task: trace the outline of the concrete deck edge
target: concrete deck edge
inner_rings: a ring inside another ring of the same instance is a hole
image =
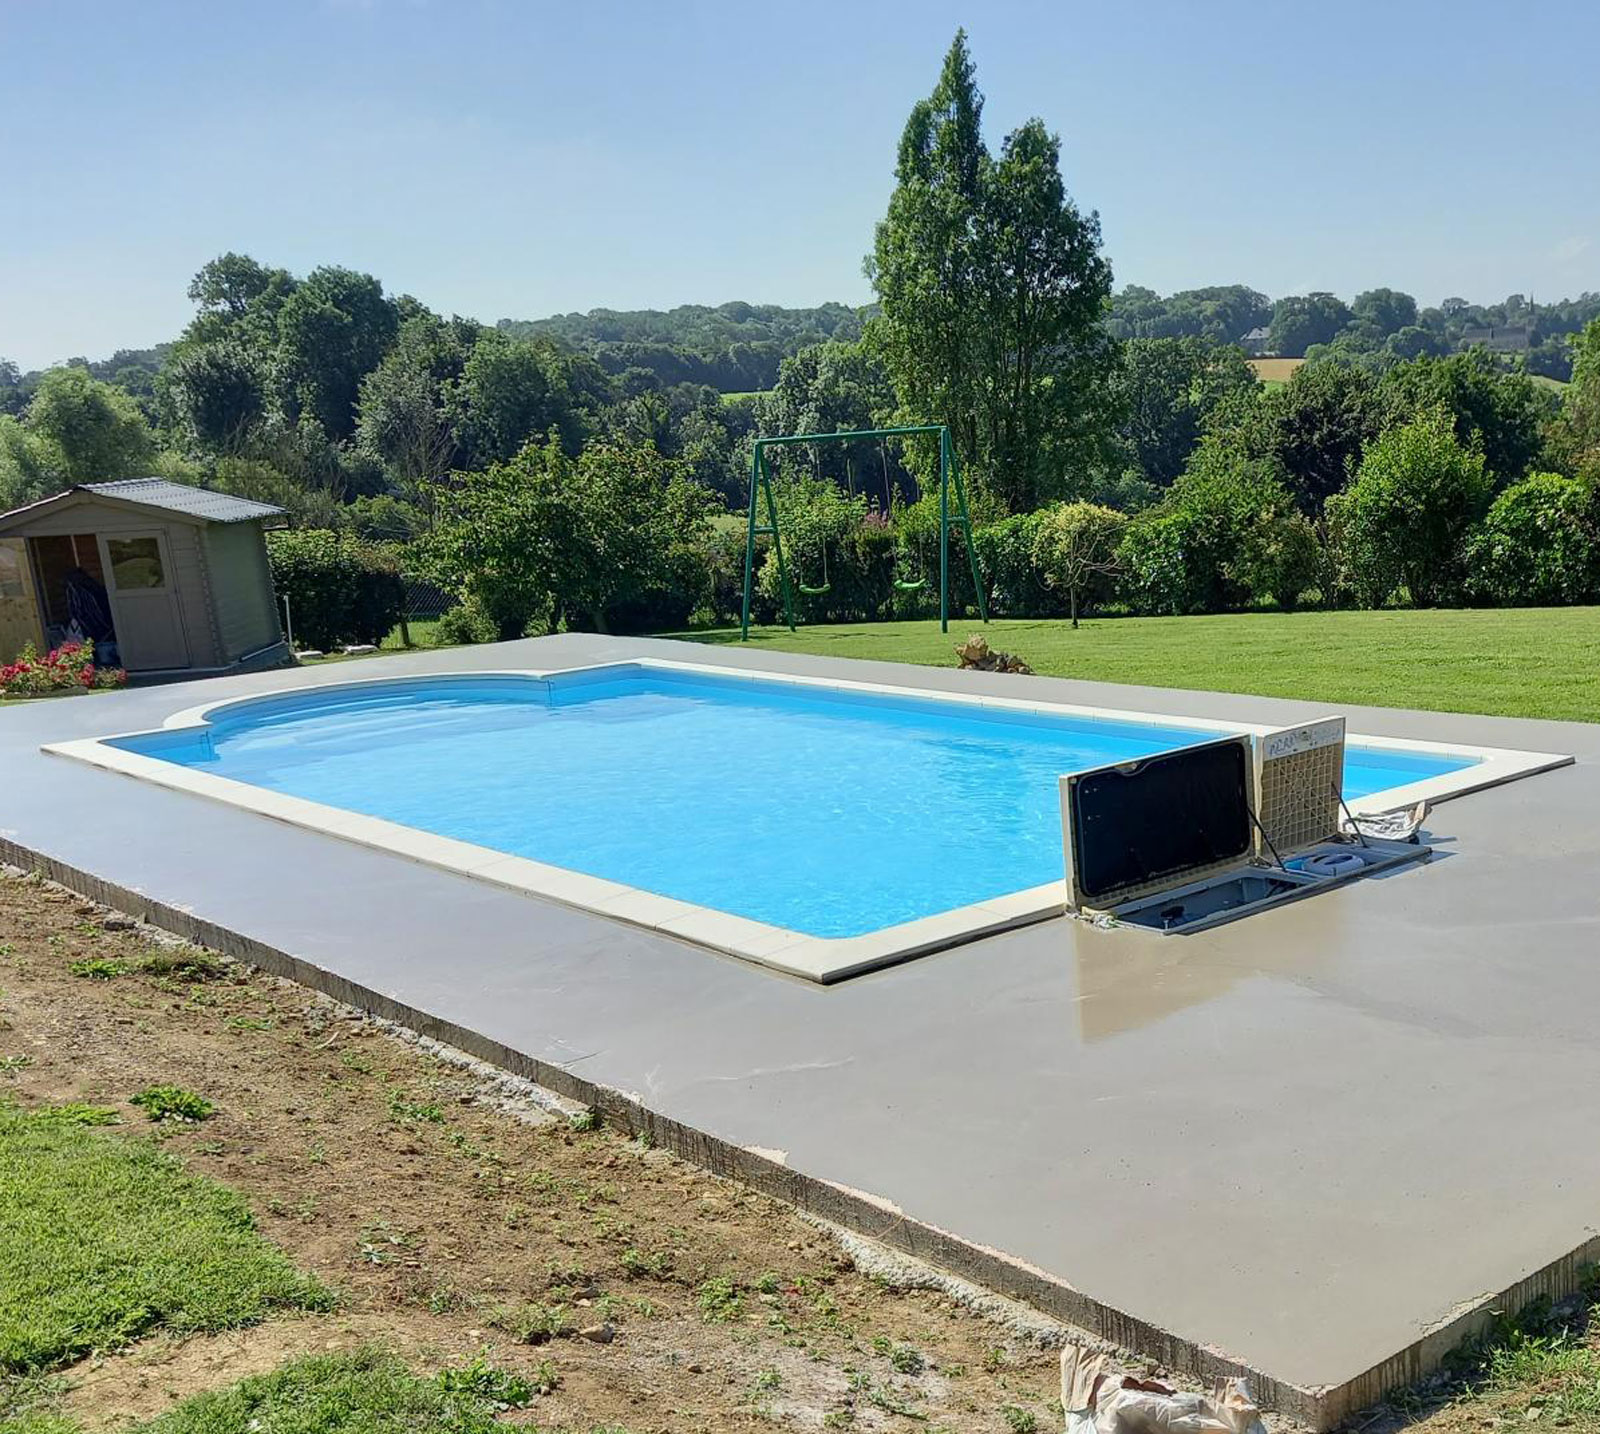
[[[1202,1379],[1244,1376],[1263,1405],[1321,1432],[1438,1369],[1451,1351],[1489,1325],[1499,1311],[1516,1311],[1537,1297],[1559,1298],[1577,1290],[1586,1267],[1600,1260],[1600,1234],[1507,1287],[1454,1312],[1400,1351],[1341,1384],[1304,1387],[1122,1311],[1021,1260],[907,1215],[893,1202],[803,1173],[755,1148],[743,1147],[654,1111],[632,1094],[583,1079],[569,1071],[339,975],[309,960],[0,836],[0,860],[176,935],[415,1030],[593,1109],[612,1127],[649,1140],[695,1165],[873,1239],[1035,1309],[1100,1339]]]

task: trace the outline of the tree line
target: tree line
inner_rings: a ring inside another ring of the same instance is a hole
[[[1131,286],[1115,293],[1097,218],[1067,192],[1057,137],[1035,117],[990,146],[972,56],[958,33],[931,94],[911,109],[896,155],[894,188],[866,259],[877,302],[865,309],[725,305],[482,324],[385,291],[377,277],[330,265],[300,276],[236,253],[206,263],[189,287],[195,317],[171,345],[24,376],[0,364],[0,507],[79,481],[151,472],[281,504],[303,530],[328,531],[346,545],[392,545],[383,562],[429,577],[462,597],[461,634],[502,636],[542,625],[658,626],[727,616],[742,558],[738,528],[720,516],[746,499],[751,434],[849,430],[932,420],[951,426],[981,521],[986,581],[1000,610],[1074,611],[1085,603],[1181,613],[1257,603],[1497,600],[1476,573],[1539,570],[1525,549],[1542,532],[1592,554],[1596,520],[1589,497],[1600,449],[1600,303],[1418,306],[1396,290],[1279,299],[1235,285],[1161,297]],[[927,571],[935,522],[924,488],[936,455],[914,439],[786,450],[778,482],[797,567],[833,578],[805,604],[814,617],[913,615],[924,599],[895,576]],[[1260,347],[1303,350],[1308,360],[1284,385],[1262,384],[1238,344],[1255,329]],[[1506,589],[1504,600],[1588,600],[1596,584],[1567,572],[1560,582]],[[1513,358],[1468,341],[1481,329],[1515,321],[1542,338]],[[1531,350],[1558,344],[1571,386],[1540,383]],[[1483,526],[1511,491],[1502,529],[1494,547]],[[770,555],[762,554],[762,602],[775,601]]]
[[[1480,346],[1500,352],[1502,364],[1563,382],[1571,378],[1573,339],[1600,315],[1600,292],[1586,292],[1575,298],[1540,304],[1516,293],[1496,304],[1480,305],[1452,296],[1435,306],[1421,307],[1412,295],[1388,287],[1360,292],[1349,304],[1327,291],[1272,299],[1242,284],[1180,291],[1165,298],[1142,286],[1128,285],[1113,296],[1106,324],[1117,339],[1198,337],[1216,344],[1249,344],[1251,352],[1262,356],[1335,360],[1376,371],[1422,356],[1440,357]]]

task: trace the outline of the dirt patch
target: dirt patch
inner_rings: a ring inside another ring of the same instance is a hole
[[[607,1130],[590,1130],[424,1048],[295,985],[233,965],[211,972],[140,968],[158,937],[48,884],[0,876],[0,1093],[25,1102],[79,1100],[116,1106],[129,1134],[160,1140],[189,1164],[246,1193],[266,1234],[341,1295],[340,1310],[205,1339],[156,1339],[68,1370],[67,1409],[91,1428],[113,1428],[298,1353],[377,1342],[424,1371],[486,1351],[498,1363],[532,1372],[549,1360],[560,1381],[526,1416],[544,1426],[622,1425],[640,1431],[923,1426],[974,1431],[1057,1426],[1055,1357],[1036,1337],[1041,1326],[987,1317],[949,1293],[864,1274],[836,1240],[786,1207]],[[214,1101],[217,1113],[198,1125],[152,1125],[127,1097],[169,1081]]]

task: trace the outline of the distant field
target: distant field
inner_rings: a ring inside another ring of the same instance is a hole
[[[1254,358],[1247,360],[1259,379],[1270,384],[1287,382],[1298,368],[1304,364],[1304,358]]]
[[[1096,618],[1075,631],[1064,621],[995,620],[985,629],[993,646],[1018,653],[1040,674],[1112,682],[1301,698],[1326,702],[1588,721],[1600,720],[1600,694],[1592,675],[1600,665],[1600,608],[1269,613],[1167,618]],[[819,655],[953,666],[953,644],[981,626],[963,618],[941,635],[936,621],[753,629],[751,644]],[[737,646],[738,629],[678,635]]]
[[[1552,389],[1559,393],[1564,393],[1570,385],[1566,382],[1546,375],[1535,374],[1530,376],[1535,384]]]
[[[749,391],[747,392],[725,392],[720,395],[722,402],[727,406],[738,402],[755,399],[768,391]]]

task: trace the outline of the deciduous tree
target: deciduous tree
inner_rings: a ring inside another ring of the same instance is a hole
[[[358,440],[361,450],[378,460],[404,499],[431,516],[439,483],[447,477],[462,446],[457,416],[451,409],[451,390],[461,377],[479,333],[478,325],[460,320],[445,322],[429,312],[408,319],[401,327],[396,342],[378,366],[363,380],[359,405]]]
[[[1363,371],[1330,362],[1302,365],[1287,384],[1272,390],[1235,389],[1216,407],[1201,446],[1240,459],[1270,463],[1288,487],[1301,511],[1315,519],[1329,496],[1345,488],[1365,446],[1382,428],[1382,415],[1373,378]]]
[[[313,416],[331,441],[343,442],[354,434],[361,380],[379,364],[398,331],[398,318],[394,304],[384,296],[381,284],[375,277],[330,265],[313,271],[284,301],[278,313],[276,365],[285,411],[290,417]]]
[[[1418,312],[1415,300],[1411,295],[1389,288],[1376,288],[1357,295],[1351,306],[1352,315],[1358,321],[1369,324],[1384,338],[1402,329],[1416,324]]]
[[[1110,267],[1101,254],[1098,218],[1082,214],[1067,196],[1059,167],[1059,142],[1035,119],[1008,135],[996,160],[981,135],[982,100],[963,32],[956,35],[932,96],[914,106],[900,142],[894,189],[868,267],[882,306],[868,332],[892,379],[903,418],[949,423],[960,454],[1011,506],[1027,508],[1106,459],[1112,424],[1106,382],[1114,357],[1101,321],[1110,291]]]
[[[1328,515],[1343,580],[1364,606],[1380,607],[1403,589],[1415,605],[1430,605],[1459,593],[1464,578],[1464,541],[1487,507],[1494,487],[1482,453],[1459,442],[1449,413],[1436,409],[1381,434],[1368,448],[1351,488],[1329,500]]]
[[[65,367],[47,371],[26,411],[25,426],[58,455],[61,474],[72,484],[148,475],[155,458],[155,445],[150,429],[134,401],[122,391],[92,378],[83,368]]]
[[[1559,409],[1557,397],[1524,374],[1505,371],[1482,348],[1440,359],[1425,357],[1390,370],[1381,381],[1378,395],[1387,427],[1425,412],[1441,410],[1449,414],[1457,439],[1480,449],[1492,477],[1501,486],[1520,480],[1541,454],[1544,427]]]
[[[510,460],[532,439],[556,429],[567,451],[575,452],[586,435],[587,424],[572,392],[563,358],[549,340],[517,341],[491,330],[483,332],[463,365],[460,378],[451,386],[447,412],[461,439],[463,452],[470,466],[479,467]]]
[[[1333,294],[1319,291],[1306,295],[1280,298],[1275,306],[1269,332],[1270,352],[1285,357],[1302,357],[1312,345],[1329,343],[1352,320],[1351,310]]]
[[[1071,626],[1077,629],[1082,602],[1096,579],[1110,576],[1119,569],[1118,548],[1128,523],[1124,515],[1112,509],[1081,500],[1054,505],[1041,511],[1034,533],[1033,558],[1047,585],[1067,594]]]
[[[1201,435],[1206,419],[1219,402],[1237,392],[1254,392],[1258,382],[1238,347],[1215,345],[1198,338],[1131,339],[1125,345],[1111,384],[1121,419],[1121,436],[1128,460],[1138,468],[1146,481],[1165,488],[1179,476]]]
[[[676,562],[687,546],[705,538],[709,495],[651,447],[593,442],[574,459],[553,439],[528,445],[508,462],[460,476],[447,513],[425,545],[426,560],[436,576],[489,616],[501,638],[519,637],[532,622],[566,620],[603,630],[683,579]]]
[[[189,342],[179,346],[161,374],[161,384],[172,415],[200,447],[222,456],[234,456],[244,451],[265,416],[267,407],[267,380],[258,357],[241,339],[230,336],[207,342]]]

